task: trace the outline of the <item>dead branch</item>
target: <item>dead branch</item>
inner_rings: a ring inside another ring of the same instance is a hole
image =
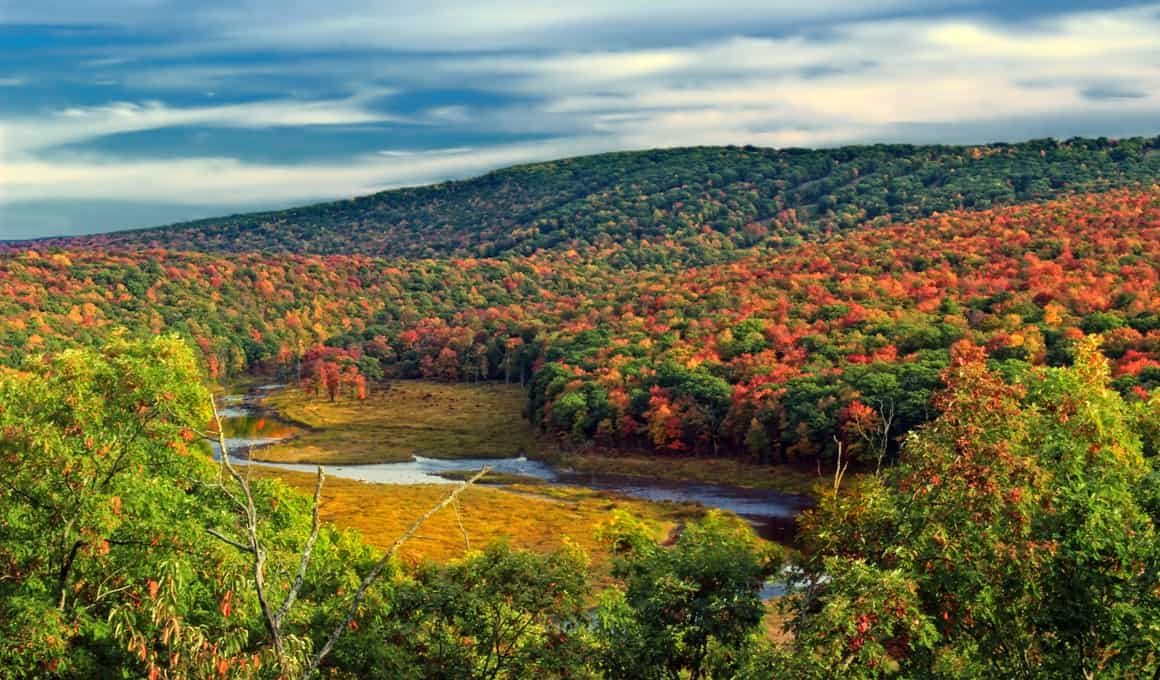
[[[244,475],[232,464],[220,416],[215,402],[211,399],[217,439],[220,448],[219,473],[219,487],[244,517],[246,536],[243,540],[234,539],[215,529],[206,529],[210,535],[243,552],[251,554],[252,577],[267,631],[270,635],[283,673],[290,668],[286,655],[282,625],[303,587],[321,525],[320,510],[325,475],[322,466],[318,467],[312,509],[312,530],[303,548],[294,580],[280,606],[273,611],[268,600],[265,578],[266,552],[258,535],[259,519],[250,483],[250,469],[248,465]],[[467,534],[458,515],[458,496],[491,470],[485,466],[467,481],[461,484],[419,518],[402,534],[362,580],[352,600],[345,619],[335,628],[300,676],[304,680],[311,677],[354,619],[367,592],[403,545],[414,536],[428,519],[452,503],[456,504],[457,520],[467,542]],[[242,495],[234,495],[226,486],[226,478],[233,479]]]
[[[275,620],[279,628],[285,616],[296,600],[299,592],[303,585],[312,555],[313,549],[318,536],[321,524],[320,519],[321,496],[325,477],[322,466],[317,466],[317,478],[313,500],[312,529],[302,552],[296,577],[281,606],[275,614]]]
[[[249,548],[248,552],[253,556],[251,564],[255,589],[268,633],[270,634],[280,666],[284,671],[287,667],[284,642],[279,619],[276,618],[267,598],[265,578],[265,566],[267,554],[258,536],[258,517],[248,476],[242,476],[229,460],[229,451],[220,416],[216,406],[216,402],[211,396],[211,405],[221,451],[220,464],[236,482],[241,490],[245,503],[236,498],[233,499],[243,512]],[[226,540],[221,534],[210,531],[212,535],[222,540]],[[236,546],[239,542],[225,541]]]
[[[315,656],[313,660],[300,676],[300,680],[308,680],[318,668],[356,616],[360,605],[370,587],[379,577],[386,566],[396,554],[403,544],[409,540],[429,518],[456,500],[460,494],[490,471],[491,467],[485,466],[475,475],[452,491],[442,501],[431,508],[418,519],[394,542],[390,548],[363,579],[353,598],[345,618],[335,627],[330,636]]]
[[[849,465],[849,461],[843,463],[842,459],[843,445],[839,438],[834,437],[837,447],[836,464],[833,483],[833,489],[836,496],[839,493],[842,480]]]
[[[465,550],[470,553],[471,545],[469,535],[463,523],[461,513],[461,506],[457,498],[453,505],[456,520],[458,527],[465,542]]]

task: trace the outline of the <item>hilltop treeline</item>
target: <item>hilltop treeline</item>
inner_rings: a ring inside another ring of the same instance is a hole
[[[939,212],[973,210],[1152,182],[1160,175],[1160,137],[1120,140],[1095,139],[1049,140],[967,147],[894,145],[858,146],[824,150],[702,147],[604,154],[515,167],[469,179],[281,211],[231,216],[160,228],[50,241],[51,246],[141,248],[241,253],[251,251],[305,254],[357,254],[391,257],[489,257],[530,254],[538,250],[597,247],[634,240],[671,241],[691,246],[680,253],[689,262],[727,260],[732,250],[762,243],[783,244],[865,225],[914,220]]]

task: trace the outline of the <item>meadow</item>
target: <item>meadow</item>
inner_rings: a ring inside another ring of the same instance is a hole
[[[581,488],[515,485],[504,489],[476,485],[461,494],[457,509],[451,507],[433,516],[399,552],[401,560],[412,564],[427,560],[442,561],[464,557],[472,548],[478,550],[494,541],[504,541],[514,547],[546,553],[570,543],[584,550],[597,566],[606,566],[611,555],[609,546],[598,538],[599,528],[610,520],[615,510],[624,511],[645,522],[656,539],[664,540],[686,521],[701,517],[706,509],[694,504],[656,503],[612,496]],[[447,485],[382,485],[329,477],[323,491],[322,519],[342,528],[355,530],[371,545],[381,549],[389,547],[410,524],[447,494]],[[258,475],[276,476],[302,493],[312,493],[315,482],[314,474],[256,468]]]
[[[285,419],[306,428],[302,434],[289,441],[255,452],[255,459],[273,462],[335,464],[347,465],[409,461],[415,456],[435,458],[497,458],[532,454],[542,447],[533,429],[521,415],[525,398],[521,389],[514,385],[484,384],[470,386],[429,381],[395,381],[371,389],[365,401],[342,399],[334,401],[317,398],[302,390],[281,390],[263,401]]]

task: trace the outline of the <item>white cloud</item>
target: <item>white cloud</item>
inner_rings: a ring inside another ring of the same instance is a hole
[[[167,33],[179,25],[206,49],[250,49],[257,47],[293,50],[304,48],[362,48],[423,51],[464,51],[574,47],[583,48],[616,37],[631,43],[643,38],[703,32],[712,29],[746,32],[756,25],[846,20],[906,9],[962,5],[962,0],[877,0],[873,3],[856,0],[719,0],[710,6],[702,0],[669,0],[664,3],[611,0],[586,0],[582,2],[545,2],[537,0],[333,0],[323,3],[276,0],[205,0],[196,4],[179,0],[103,0],[99,3],[74,0],[0,0],[0,15],[4,22],[18,24],[114,25],[140,30],[160,29]]]
[[[1160,19],[1153,8],[1070,15],[1017,27],[961,19],[873,21],[834,26],[832,39],[774,38],[739,38],[667,51],[641,53],[657,68],[641,74],[602,67],[614,54],[483,62],[525,76],[510,82],[511,89],[550,96],[550,102],[533,115],[557,115],[584,122],[630,146],[706,143],[741,143],[812,146],[897,137],[904,126],[970,124],[1042,116],[1100,114],[1113,111],[1128,115],[1155,113],[1160,120]],[[1091,96],[1116,91],[1132,92],[1132,97]]]
[[[370,154],[347,162],[289,166],[248,163],[229,158],[190,158],[167,160],[110,161],[96,156],[77,155],[66,159],[49,161],[27,158],[0,162],[0,176],[9,201],[33,201],[66,197],[72,200],[127,200],[194,204],[245,204],[300,201],[352,196],[393,187],[433,182],[475,174],[500,166],[581,153],[601,146],[602,140],[570,139],[483,149],[455,148],[427,152]]]
[[[369,109],[369,101],[391,94],[390,90],[374,89],[340,100],[299,101],[286,99],[196,107],[172,107],[160,102],[118,102],[96,107],[78,107],[56,111],[46,116],[20,118],[7,121],[0,120],[0,140],[9,155],[115,134],[180,126],[241,128],[296,127],[318,125],[349,125],[403,120],[398,117]]]

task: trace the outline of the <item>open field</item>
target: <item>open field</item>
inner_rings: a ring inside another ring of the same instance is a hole
[[[596,529],[619,508],[653,524],[658,539],[666,537],[680,522],[700,516],[705,509],[693,504],[668,504],[609,497],[596,491],[564,487],[545,488],[518,486],[508,489],[478,486],[466,490],[459,499],[459,522],[452,506],[432,517],[399,553],[406,562],[430,559],[439,561],[461,557],[466,550],[465,532],[472,548],[480,548],[495,540],[508,540],[512,546],[546,552],[569,541],[584,549],[598,566],[608,562],[608,548],[596,538]],[[340,527],[357,530],[369,543],[383,549],[390,545],[411,523],[450,492],[450,485],[379,485],[328,477],[323,492],[322,518]],[[276,476],[299,491],[312,494],[315,477],[311,474],[255,467],[254,473],[259,476]]]
[[[281,390],[266,398],[264,404],[276,410],[281,417],[310,428],[296,439],[263,449],[255,455],[257,459],[276,462],[338,464],[363,464],[408,461],[417,455],[434,458],[492,458],[516,456],[535,452],[540,446],[536,434],[521,414],[525,397],[519,386],[492,384],[472,385],[435,383],[426,381],[397,381],[373,390],[366,401],[343,400],[332,402],[316,398],[298,389]]]
[[[559,452],[549,457],[552,462],[562,468],[582,473],[613,474],[726,485],[807,495],[813,495],[815,484],[829,482],[831,473],[825,470],[820,478],[816,469],[786,465],[760,465],[727,458],[701,458],[689,456],[667,456],[642,452],[625,454],[596,449],[582,452]]]

